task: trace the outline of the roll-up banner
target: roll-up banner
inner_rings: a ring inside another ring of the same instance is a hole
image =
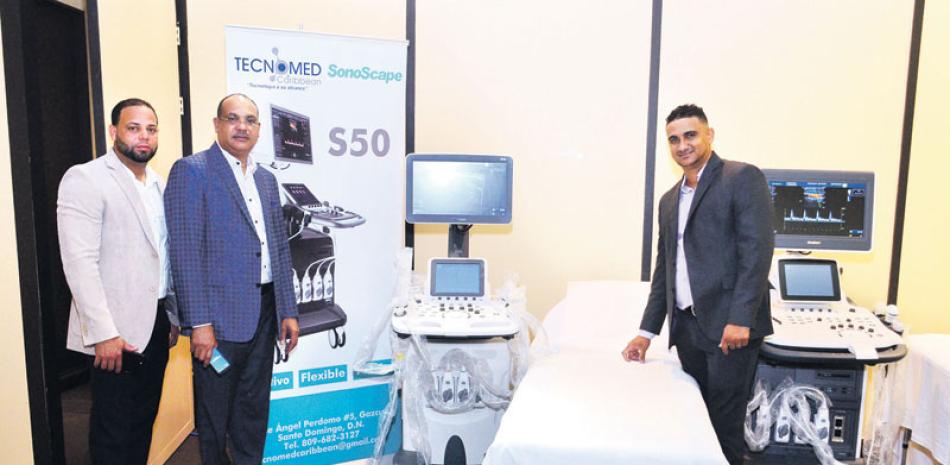
[[[286,361],[276,349],[264,464],[334,464],[372,456],[380,414],[388,399],[388,378],[360,377],[351,367],[359,348],[371,337],[374,324],[386,313],[396,280],[394,257],[404,244],[404,194],[406,42],[231,26],[225,28],[228,93],[244,93],[258,104],[261,125],[260,138],[252,154],[254,161],[277,176],[288,226],[301,333],[298,347]],[[398,419],[385,449],[389,454],[398,448],[401,435]],[[388,362],[388,339],[380,341],[376,361]]]

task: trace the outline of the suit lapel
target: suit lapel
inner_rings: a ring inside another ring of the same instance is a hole
[[[229,165],[226,157],[215,142],[209,150],[208,162],[212,172],[225,187],[234,202],[236,202],[248,225],[253,228],[253,223],[245,201],[235,178],[234,173]]]
[[[127,169],[120,160],[111,148],[105,157],[105,163],[111,176],[116,182],[127,199],[131,204],[141,227],[151,247],[157,252],[158,248],[156,240],[153,233],[150,221],[139,193],[128,173],[122,171]]]
[[[719,175],[723,164],[721,159],[713,152],[707,164],[699,181],[696,192],[695,192],[690,206],[690,210],[687,219],[687,227],[695,212],[703,197],[708,190],[711,184],[713,184]]]
[[[262,215],[264,219],[265,231],[267,231],[268,221],[267,221],[271,213],[269,209],[272,204],[270,197],[272,191],[267,188],[267,179],[262,167],[259,165],[255,168],[254,179],[258,193],[262,210]]]
[[[667,242],[666,245],[668,256],[675,258],[675,253],[677,245],[679,209],[679,199],[680,183],[678,182],[670,192],[672,201],[667,213],[666,223],[667,225],[666,237],[673,239]]]

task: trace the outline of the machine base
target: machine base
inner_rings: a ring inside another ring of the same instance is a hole
[[[838,461],[857,460],[860,449],[860,431],[866,378],[864,366],[833,367],[816,365],[796,365],[776,364],[760,359],[755,380],[764,380],[768,383],[769,389],[773,390],[789,377],[795,383],[815,386],[827,394],[831,402],[829,413],[830,429],[829,442]],[[787,442],[775,442],[775,424],[770,431],[772,439],[767,447],[760,453],[750,453],[750,463],[757,464],[776,463],[809,465],[820,465],[813,448],[810,444],[796,443],[795,434],[791,433]]]

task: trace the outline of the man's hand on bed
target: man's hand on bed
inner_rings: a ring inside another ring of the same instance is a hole
[[[625,361],[635,361],[644,362],[646,353],[650,345],[650,339],[642,336],[638,336],[631,340],[622,352],[622,355]]]
[[[731,324],[727,324],[724,328],[722,338],[719,347],[725,355],[728,355],[730,350],[740,349],[748,345],[750,330],[750,328]]]

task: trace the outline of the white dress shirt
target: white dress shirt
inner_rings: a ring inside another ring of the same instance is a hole
[[[248,154],[246,171],[242,169],[240,161],[221,147],[221,152],[224,154],[226,161],[231,168],[241,192],[261,245],[261,274],[260,283],[264,284],[272,282],[272,271],[262,206],[258,189],[254,180],[254,173],[258,168],[252,157]]]
[[[164,210],[163,197],[158,176],[151,168],[146,167],[146,177],[144,182],[138,180],[133,172],[126,165],[125,169],[137,190],[148,217],[152,233],[158,247],[159,267],[159,283],[156,298],[160,299],[166,297],[170,280],[170,265],[168,253],[168,237]]]
[[[693,299],[689,279],[686,257],[684,247],[684,234],[691,206],[696,189],[688,186],[686,176],[684,176],[680,187],[678,213],[677,247],[676,254],[675,295],[676,308],[685,309],[693,305]],[[705,166],[704,164],[697,175],[697,188]]]
[[[677,229],[677,240],[674,291],[675,289],[675,306],[679,309],[685,309],[693,305],[684,245],[684,234],[691,206],[696,189],[687,185],[687,177],[684,175],[680,184]],[[657,335],[641,329],[638,334],[651,339]],[[704,170],[706,165],[704,165],[697,174],[697,187]]]

